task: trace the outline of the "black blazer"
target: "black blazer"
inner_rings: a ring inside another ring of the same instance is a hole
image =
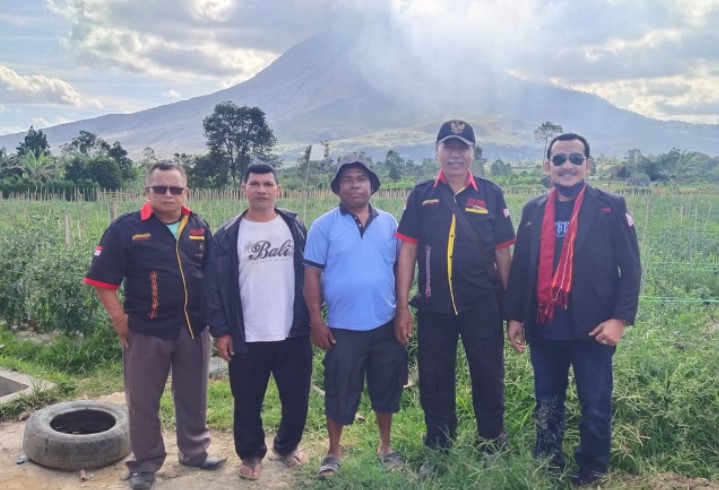
[[[636,316],[640,286],[641,268],[636,230],[627,211],[623,197],[587,186],[579,217],[578,233],[575,244],[573,279],[570,297],[573,314],[575,338],[582,339],[601,322],[614,318],[633,324]],[[536,325],[537,304],[536,285],[540,246],[541,227],[548,196],[543,195],[529,201],[524,207],[519,225],[505,301],[506,314],[510,320],[516,320],[524,323],[526,336],[529,340]]]

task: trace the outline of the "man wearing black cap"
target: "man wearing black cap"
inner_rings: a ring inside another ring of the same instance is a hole
[[[441,125],[436,142],[436,154],[441,168],[436,178],[418,183],[409,195],[396,235],[402,242],[397,275],[397,314],[395,319],[396,337],[405,345],[412,335],[413,325],[408,303],[417,308],[420,399],[425,415],[426,428],[425,443],[430,448],[447,450],[455,437],[457,425],[455,390],[457,343],[461,335],[469,366],[474,410],[478,428],[479,445],[488,451],[506,439],[503,420],[504,406],[502,317],[496,289],[506,285],[511,259],[510,245],[514,243],[515,233],[501,189],[490,181],[473,175],[470,170],[474,157],[475,136],[472,127],[463,120],[450,120]],[[417,294],[407,303],[416,262],[419,267]]]
[[[395,283],[394,268],[397,258],[398,243],[395,237],[397,222],[391,214],[372,207],[369,203],[370,197],[380,187],[380,181],[363,155],[354,153],[341,158],[330,189],[341,198],[339,206],[316,219],[311,226],[305,250],[305,296],[310,315],[312,341],[327,352],[324,361],[325,410],[329,436],[329,450],[320,467],[319,476],[334,475],[341,463],[340,439],[344,426],[352,423],[359,404],[366,376],[369,395],[379,428],[380,441],[377,453],[384,467],[390,470],[400,469],[404,463],[391,447],[392,414],[398,411],[403,385],[407,375],[406,348],[395,339],[393,325],[395,313]],[[322,317],[321,307],[323,297],[327,305],[327,321]]]

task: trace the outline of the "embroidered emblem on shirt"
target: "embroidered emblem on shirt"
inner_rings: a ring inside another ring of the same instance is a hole
[[[94,252],[94,256],[97,257],[99,257],[101,255],[102,247],[98,245],[95,250]]]
[[[488,214],[488,210],[486,204],[484,200],[472,198],[468,198],[466,204],[465,211],[480,214]]]
[[[132,236],[132,241],[137,241],[146,240],[150,239],[151,235],[150,233],[143,233],[141,234],[136,234]]]
[[[438,199],[427,199],[423,201],[422,201],[421,205],[424,206],[435,205],[440,203],[440,200]]]
[[[508,208],[504,208],[503,210],[503,214],[505,218],[509,218],[510,216],[510,210]]]
[[[190,229],[190,230],[189,234],[192,236],[203,236],[204,238],[205,233],[205,229],[203,228],[200,228],[196,229]]]

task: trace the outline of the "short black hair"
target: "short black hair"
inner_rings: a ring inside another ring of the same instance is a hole
[[[243,183],[247,183],[250,173],[260,174],[264,174],[271,173],[273,176],[276,184],[280,184],[278,178],[275,168],[268,164],[264,163],[255,163],[248,166],[244,173],[243,178]]]
[[[551,151],[553,144],[557,141],[562,141],[579,140],[584,146],[584,156],[588,158],[590,157],[590,148],[589,144],[586,139],[582,136],[575,133],[565,133],[559,135],[552,139],[547,148],[547,153],[546,158],[549,159],[551,158]]]
[[[146,184],[150,184],[153,173],[157,170],[164,171],[175,170],[179,171],[182,177],[185,182],[187,181],[187,177],[185,172],[183,168],[178,164],[172,161],[168,160],[164,160],[153,164],[148,170],[146,176]]]

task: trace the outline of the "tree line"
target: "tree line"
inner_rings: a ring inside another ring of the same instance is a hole
[[[208,152],[200,155],[175,153],[174,158],[185,170],[188,176],[188,185],[193,188],[237,188],[247,166],[253,162],[265,162],[277,168],[284,187],[289,189],[328,188],[337,162],[331,156],[330,141],[321,142],[322,158],[311,159],[313,146],[309,145],[293,165],[285,165],[276,152],[277,140],[267,122],[265,114],[259,107],[238,106],[232,101],[217,104],[212,113],[202,120]],[[68,143],[61,146],[59,155],[52,155],[45,133],[31,127],[13,154],[0,147],[0,193],[21,192],[38,188],[57,189],[98,189],[115,190],[140,187],[147,168],[158,160],[152,147],[145,148],[141,159],[133,161],[119,141],[110,143],[94,133],[82,131]],[[719,158],[697,152],[673,148],[668,152],[657,155],[645,155],[638,149],[629,149],[623,158],[600,156],[594,158],[593,174],[602,179],[624,181],[630,185],[648,185],[660,183],[684,184],[699,182],[719,182]],[[563,131],[561,125],[547,120],[533,131],[534,139],[545,146],[540,159],[508,162],[501,159],[487,160],[480,146],[476,146],[473,169],[476,174],[489,176],[501,184],[536,184],[543,181],[542,162],[549,140]],[[404,158],[396,151],[390,148],[383,159],[374,161],[373,165],[385,187],[408,188],[421,179],[434,177],[438,171],[434,157],[416,161]]]

